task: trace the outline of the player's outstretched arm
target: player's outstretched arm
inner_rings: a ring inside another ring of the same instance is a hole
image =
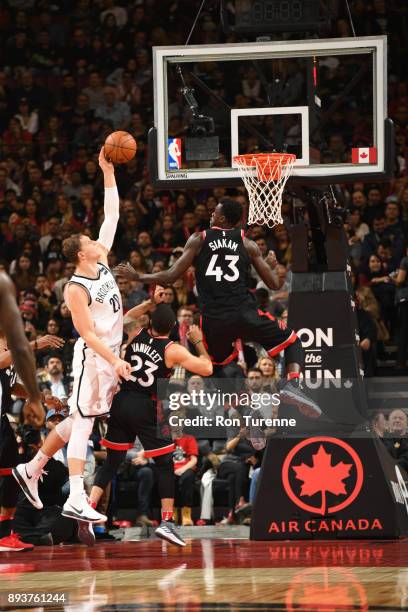
[[[15,290],[12,282],[7,275],[0,273],[0,325],[6,337],[8,346],[10,350],[16,370],[20,377],[27,391],[31,409],[42,422],[44,421],[44,412],[40,400],[40,392],[37,384],[36,375],[36,367],[33,353],[25,334],[23,323],[20,314],[15,298]]]
[[[269,251],[267,258],[263,259],[259,248],[257,244],[251,240],[245,239],[245,246],[250,257],[253,265],[262,280],[269,289],[279,289],[278,284],[273,272],[273,271],[277,264],[275,253],[273,251]]]
[[[63,347],[66,341],[56,336],[50,335],[46,335],[34,340],[29,342],[30,346],[33,350],[40,350],[47,347],[58,349]],[[11,351],[7,350],[0,354],[0,369],[3,369],[9,366],[13,363],[13,359]]]
[[[129,310],[126,314],[125,319],[129,318],[134,320],[139,318],[143,315],[155,308],[157,304],[162,303],[164,299],[164,288],[158,284],[155,288],[154,294],[152,298],[143,302]]]
[[[121,264],[114,268],[113,273],[118,276],[123,276],[130,280],[137,280],[146,284],[157,284],[163,286],[171,285],[179,278],[184,275],[192,264],[201,247],[202,242],[201,233],[195,232],[188,240],[184,248],[183,253],[179,259],[167,270],[158,272],[154,274],[148,274],[139,276],[137,272],[128,264]]]
[[[78,285],[69,284],[66,290],[66,300],[69,305],[72,317],[73,323],[81,338],[85,341],[86,345],[111,364],[114,368],[118,376],[128,380],[131,373],[131,366],[125,361],[116,356],[114,352],[102,341],[96,335],[94,329],[94,325],[88,305],[88,297],[84,289]]]
[[[98,242],[103,248],[105,255],[102,259],[103,263],[107,263],[107,255],[112,247],[119,219],[119,197],[116,182],[113,163],[107,160],[104,153],[104,147],[102,147],[99,156],[99,163],[104,175],[104,220],[101,226],[99,235]]]
[[[138,327],[134,325],[134,322],[148,312],[154,310],[157,304],[162,303],[164,299],[164,288],[158,285],[155,288],[154,294],[152,298],[143,302],[129,310],[126,314],[124,318],[124,332],[129,335],[131,330],[136,334]]]
[[[165,353],[165,361],[167,367],[172,368],[176,366],[180,366],[192,373],[202,376],[210,376],[213,372],[213,368],[211,360],[204,345],[202,333],[198,326],[192,325],[189,329],[187,336],[191,343],[194,344],[199,355],[198,357],[194,356],[184,347],[178,344],[173,344],[169,346]]]

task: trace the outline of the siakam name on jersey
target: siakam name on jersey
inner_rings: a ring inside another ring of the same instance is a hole
[[[209,242],[208,245],[212,251],[215,251],[221,249],[229,249],[235,251],[238,249],[238,243],[237,243],[230,239],[224,238],[220,239],[219,239]]]

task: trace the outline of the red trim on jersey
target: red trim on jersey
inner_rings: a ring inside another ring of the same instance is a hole
[[[206,230],[203,230],[201,233],[201,239],[204,240],[206,239]]]
[[[120,451],[124,450],[128,450],[134,447],[134,443],[117,443],[109,441],[103,438],[100,442],[101,445],[112,450]]]
[[[241,229],[241,237],[243,241],[245,237],[245,230],[243,229]]]
[[[232,362],[232,361],[238,357],[238,350],[235,348],[232,354],[228,357],[222,362],[217,362],[212,358],[211,357],[213,365],[217,365],[222,366],[227,365]]]
[[[212,226],[210,229],[225,231],[231,231],[237,228],[223,228],[216,226]]]
[[[264,316],[270,319],[271,321],[275,321],[276,320],[274,316],[270,313],[265,311],[263,311],[260,309],[258,309],[258,313],[260,316]]]
[[[208,349],[208,343],[206,342],[205,335],[203,330],[203,326],[202,324],[203,318],[202,314],[200,315],[199,326],[200,328],[202,333],[203,339],[203,343],[206,350]]]
[[[0,476],[8,476],[12,474],[12,468],[0,468]]]
[[[175,448],[175,445],[176,444],[172,443],[168,445],[167,446],[152,450],[144,451],[144,455],[146,458],[150,458],[159,456],[173,452]]]
[[[292,331],[292,332],[288,339],[282,343],[271,349],[267,351],[267,352],[270,357],[274,357],[290,345],[294,343],[297,339],[298,338],[296,332]]]

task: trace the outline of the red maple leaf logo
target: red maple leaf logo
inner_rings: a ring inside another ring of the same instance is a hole
[[[298,466],[293,466],[297,479],[303,481],[300,494],[302,496],[312,496],[321,490],[322,496],[322,504],[320,510],[316,511],[323,515],[326,513],[326,493],[329,492],[335,495],[346,494],[346,490],[345,485],[342,481],[350,476],[350,470],[353,464],[347,464],[340,462],[334,466],[331,465],[331,454],[326,452],[322,444],[316,454],[312,455],[313,467],[309,466],[303,463]]]
[[[360,157],[364,159],[368,157],[368,154],[365,152],[364,152],[360,154]]]

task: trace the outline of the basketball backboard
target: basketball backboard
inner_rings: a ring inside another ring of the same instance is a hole
[[[304,183],[329,183],[385,179],[391,175],[392,163],[393,125],[387,118],[387,41],[385,36],[318,40],[260,42],[237,44],[158,47],[153,48],[155,109],[155,126],[149,133],[149,155],[152,180],[159,187],[176,188],[242,184],[232,160],[235,155],[248,153],[287,152],[297,154],[292,180]]]

